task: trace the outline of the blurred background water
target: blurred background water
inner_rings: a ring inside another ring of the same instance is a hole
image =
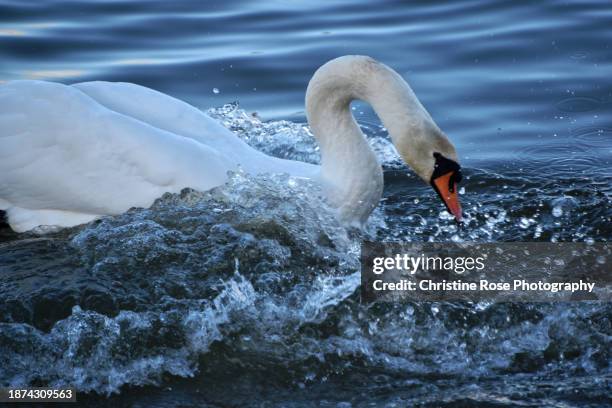
[[[366,54],[386,63],[406,78],[436,121],[455,143],[467,176],[461,198],[467,215],[467,229],[456,229],[430,190],[402,166],[384,130],[368,106],[355,102],[353,110],[385,168],[386,196],[366,232],[347,231],[330,217],[324,203],[311,197],[310,186],[282,178],[267,180],[237,175],[228,186],[206,196],[194,192],[163,198],[156,206],[42,238],[2,231],[0,241],[0,384],[76,384],[92,405],[227,406],[258,405],[266,401],[279,406],[405,406],[607,406],[611,405],[611,307],[606,304],[509,305],[417,304],[368,307],[359,304],[355,259],[363,236],[379,240],[608,241],[612,231],[612,7],[609,1],[544,1],[539,3],[488,1],[221,1],[0,1],[0,82],[18,79],[40,79],[69,83],[96,80],[133,82],[159,90],[206,110],[250,143],[274,155],[317,162],[319,154],[305,126],[304,93],[311,74],[328,59],[347,54]],[[115,392],[110,400],[95,395]],[[258,197],[255,205],[243,197]]]

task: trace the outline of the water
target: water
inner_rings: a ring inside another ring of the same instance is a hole
[[[354,112],[385,169],[386,195],[363,232],[338,225],[315,185],[281,175],[267,179],[236,173],[227,185],[206,193],[191,191],[161,197],[151,209],[135,209],[126,214],[43,237],[0,231],[0,385],[76,385],[80,400],[92,406],[258,406],[409,406],[608,406],[612,404],[611,305],[602,303],[518,304],[412,303],[368,306],[360,304],[357,256],[361,239],[433,241],[608,241],[612,231],[612,79],[612,8],[607,1],[553,2],[531,5],[496,2],[379,2],[264,2],[59,1],[23,2],[0,0],[0,81],[22,78],[48,79],[67,83],[97,79],[140,83],[183,99],[207,111],[254,146],[273,155],[317,163],[319,154],[305,124],[303,96],[310,75],[325,61],[343,54],[368,54],[386,63],[405,76],[439,125],[456,144],[466,175],[461,197],[468,225],[458,230],[428,187],[404,168],[373,112],[363,103],[354,103]]]

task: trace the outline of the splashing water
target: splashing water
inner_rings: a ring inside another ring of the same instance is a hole
[[[10,236],[1,244],[0,273],[11,278],[0,282],[0,383],[4,385],[73,385],[80,391],[107,394],[125,392],[125,386],[159,385],[171,381],[168,376],[193,379],[207,396],[228,404],[241,404],[252,390],[252,382],[263,377],[271,389],[290,387],[298,400],[313,392],[342,404],[353,397],[347,390],[361,387],[381,403],[409,403],[446,394],[449,401],[460,401],[467,395],[481,395],[485,402],[507,394],[509,378],[518,393],[542,405],[548,396],[543,390],[554,382],[557,400],[578,396],[602,401],[611,377],[612,306],[600,303],[552,304],[508,304],[428,302],[366,305],[359,302],[359,244],[364,238],[388,241],[600,241],[610,236],[610,184],[567,174],[527,176],[510,171],[501,174],[467,167],[465,185],[461,191],[467,225],[459,229],[426,185],[400,166],[397,154],[381,128],[362,124],[386,171],[386,195],[364,230],[348,229],[339,223],[315,184],[283,175],[251,176],[236,172],[225,185],[204,193],[187,189],[179,194],[166,194],[147,209],[134,208],[125,214],[43,236]],[[306,125],[284,121],[264,122],[232,104],[208,112],[248,143],[275,156],[318,163],[320,154]],[[236,392],[214,393],[231,386]]]

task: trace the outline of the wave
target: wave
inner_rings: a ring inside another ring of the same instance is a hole
[[[135,208],[120,216],[107,217],[84,226],[40,236],[21,235],[1,243],[0,274],[9,277],[0,286],[0,384],[7,386],[43,385],[56,386],[71,385],[84,392],[109,394],[121,392],[125,386],[160,385],[170,376],[201,377],[204,384],[214,367],[235,368],[252,373],[272,373],[269,380],[298,387],[342,377],[350,370],[379,373],[381,382],[401,382],[443,378],[470,379],[514,373],[548,376],[610,375],[609,320],[612,310],[609,304],[582,302],[571,304],[509,304],[428,302],[366,305],[359,302],[359,254],[361,240],[463,240],[492,241],[515,240],[602,240],[609,236],[609,184],[565,176],[563,183],[541,175],[466,169],[466,186],[462,192],[467,226],[459,229],[422,182],[394,165],[393,153],[381,148],[378,153],[387,168],[388,193],[363,230],[341,226],[316,185],[284,175],[251,176],[235,172],[227,184],[204,193],[188,189],[159,198],[150,208]],[[285,121],[265,123],[234,106],[226,106],[213,113],[248,142],[275,155],[317,163],[319,154],[305,125]],[[240,381],[228,374],[215,373],[215,381]],[[370,142],[377,143],[385,137],[368,130]]]

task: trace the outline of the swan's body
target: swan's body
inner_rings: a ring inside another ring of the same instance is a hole
[[[204,191],[225,183],[228,170],[237,170],[239,164],[245,171],[254,173],[287,171],[297,175],[314,176],[317,167],[308,164],[272,158],[251,148],[228,130],[197,109],[176,99],[137,85],[124,83],[92,82],[68,86],[55,83],[34,81],[16,81],[0,87],[0,210],[6,211],[9,223],[14,230],[21,232],[43,225],[70,226],[88,222],[103,215],[121,213],[134,206],[147,207],[165,192],[177,192],[186,186]]]
[[[306,101],[309,122],[321,148],[322,166],[270,157],[250,147],[231,132],[199,110],[174,98],[141,86],[125,83],[92,82],[70,85],[36,81],[15,81],[0,85],[0,209],[7,213],[9,226],[20,233],[42,225],[65,227],[85,223],[104,215],[119,214],[134,206],[146,207],[165,192],[177,192],[186,186],[204,191],[227,182],[227,171],[240,168],[249,173],[285,173],[314,179],[321,183],[342,218],[348,221],[364,221],[381,198],[383,184],[381,168],[350,112],[349,102],[357,97],[370,102],[388,129],[398,150],[415,171],[425,179],[430,179],[434,165],[432,153],[437,150],[456,161],[454,149],[418,101],[406,83],[394,71],[368,57],[340,57],[321,67],[309,84]]]

